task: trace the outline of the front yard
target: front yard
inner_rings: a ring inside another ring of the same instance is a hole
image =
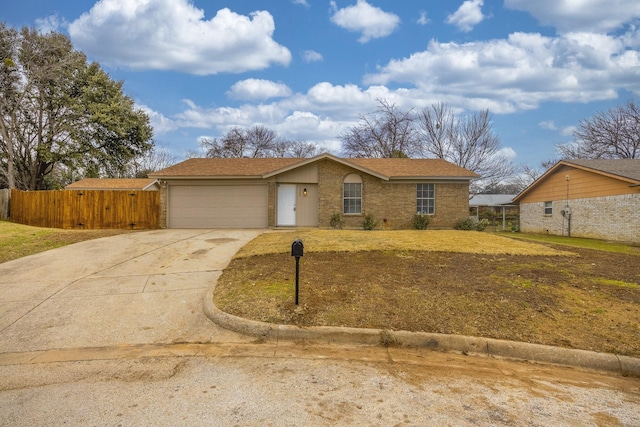
[[[214,296],[215,304],[223,311],[254,320],[303,326],[326,325],[432,332],[479,336],[622,354],[640,357],[640,248],[610,245],[616,252],[609,251],[606,243],[593,250],[588,241],[580,247],[516,239],[489,233],[454,231],[357,231],[311,230],[305,231],[267,233],[260,236],[240,251],[220,278]],[[294,305],[295,261],[290,255],[291,242],[297,238],[303,239],[305,254],[300,260],[300,306]],[[568,239],[568,244],[581,243],[575,239]]]

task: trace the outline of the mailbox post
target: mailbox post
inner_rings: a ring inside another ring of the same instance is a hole
[[[303,243],[300,239],[296,239],[292,244],[291,249],[291,256],[295,257],[296,262],[295,285],[295,305],[297,306],[299,303],[299,260],[303,255],[304,247]]]

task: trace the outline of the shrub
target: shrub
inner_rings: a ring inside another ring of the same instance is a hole
[[[365,231],[366,230],[373,230],[378,225],[378,221],[374,219],[374,215],[370,213],[365,215],[362,225]]]
[[[415,229],[420,230],[425,230],[429,224],[431,220],[431,217],[427,215],[416,214],[413,218],[413,224]]]
[[[481,222],[477,222],[469,218],[458,220],[454,226],[455,230],[463,230],[468,231],[473,230],[480,231],[484,231],[485,227],[486,227],[486,223]]]
[[[335,229],[341,229],[344,221],[342,216],[340,213],[336,212],[337,213],[332,214],[330,220],[330,225]]]

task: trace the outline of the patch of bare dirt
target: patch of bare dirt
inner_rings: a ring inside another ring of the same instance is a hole
[[[260,255],[233,260],[219,280],[215,295],[215,304],[228,313],[255,320],[304,326],[340,326],[433,332],[487,337],[638,356],[640,350],[640,257],[571,247],[578,256],[495,255],[399,251],[339,253],[307,253],[300,261],[300,304],[297,308],[294,303],[295,259],[285,255]]]

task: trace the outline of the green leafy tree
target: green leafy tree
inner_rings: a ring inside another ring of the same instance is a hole
[[[97,63],[89,63],[84,54],[75,50],[67,36],[54,32],[43,34],[26,27],[19,32],[0,23],[0,125],[0,181],[7,187],[28,190],[55,188],[54,171],[61,168],[72,171],[74,176],[94,176],[107,177],[118,176],[125,172],[131,160],[144,154],[153,148],[152,131],[148,116],[134,105],[134,101],[123,93],[122,82],[113,81]]]

